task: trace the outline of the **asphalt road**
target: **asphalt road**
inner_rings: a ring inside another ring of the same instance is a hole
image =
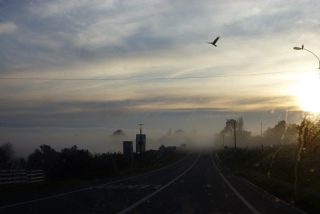
[[[233,175],[227,170],[220,166],[218,157],[209,151],[193,152],[180,161],[174,164],[164,168],[137,176],[77,190],[72,192],[66,192],[44,197],[36,198],[30,198],[29,200],[12,202],[5,204],[1,203],[0,208],[0,213],[230,213],[302,213],[302,212],[264,192],[239,177]]]

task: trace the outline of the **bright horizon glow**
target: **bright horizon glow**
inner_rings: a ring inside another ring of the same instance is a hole
[[[295,96],[301,108],[301,110],[308,112],[315,113],[319,113],[320,111],[320,101],[319,97],[320,87],[320,82],[319,78],[318,73],[313,72],[311,73],[305,74],[300,76],[300,80],[294,85],[293,85],[291,89],[291,93]]]

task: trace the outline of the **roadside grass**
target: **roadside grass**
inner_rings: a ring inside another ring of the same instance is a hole
[[[277,146],[276,148],[258,149],[231,149],[218,152],[218,155],[224,165],[231,169],[236,174],[243,177],[268,192],[310,213],[318,213],[320,209],[320,159],[310,158],[297,161],[298,149],[298,145],[288,145],[284,146]],[[295,189],[295,181],[296,183],[296,192]]]
[[[161,168],[169,165],[174,163],[178,161],[184,157],[191,151],[186,150],[184,151],[169,152],[158,157],[153,157],[152,160],[145,157],[142,163],[145,162],[142,166],[139,161],[136,161],[132,168],[129,168],[110,173],[109,173],[101,177],[101,173],[92,172],[87,174],[82,177],[77,179],[65,180],[46,180],[43,182],[28,184],[20,184],[0,185],[0,198],[7,198],[24,195],[34,195],[39,194],[48,190],[56,189],[58,193],[62,191],[71,191],[76,189],[89,187],[95,185],[99,185],[99,183],[111,181],[114,179],[119,179],[137,175],[143,173]]]
[[[294,195],[292,187],[284,185],[280,183],[265,177],[258,176],[255,174],[248,172],[246,173],[237,174],[253,183],[262,189],[275,196],[293,205],[298,208],[299,208],[307,213],[319,213],[320,207],[319,201],[319,197],[301,190],[297,190],[297,191]]]

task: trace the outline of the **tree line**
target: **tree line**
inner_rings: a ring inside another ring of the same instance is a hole
[[[57,151],[48,145],[43,144],[28,156],[26,161],[23,159],[10,159],[7,154],[6,151],[13,156],[12,144],[8,142],[0,146],[0,167],[3,170],[15,168],[16,169],[24,169],[28,170],[43,169],[45,172],[46,180],[71,180],[104,179],[126,173],[132,173],[135,168],[146,168],[158,165],[163,161],[163,156],[166,160],[175,156],[175,151],[172,146],[167,148],[164,156],[157,150],[150,150],[143,153],[143,160],[140,160],[140,156],[134,153],[133,159],[129,160],[124,157],[120,152],[93,154],[85,149],[80,149],[75,145],[69,148],[65,148]]]
[[[224,140],[225,145],[233,145],[234,140],[233,138],[236,133],[236,140],[240,147],[245,147],[249,145],[254,146],[271,146],[278,145],[297,144],[301,152],[301,158],[307,158],[314,157],[318,151],[320,147],[320,120],[311,120],[307,118],[304,118],[299,125],[295,124],[289,124],[284,120],[282,120],[273,127],[269,127],[263,132],[261,136],[251,136],[251,132],[245,131],[244,126],[244,121],[242,117],[239,117],[238,120],[227,120],[224,128],[220,132],[216,134],[215,139],[215,144],[220,146]]]

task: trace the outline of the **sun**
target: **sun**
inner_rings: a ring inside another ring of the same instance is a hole
[[[319,77],[317,73],[308,73],[308,74],[301,76],[300,77],[298,81],[291,89],[291,93],[295,96],[297,101],[300,106],[301,110],[314,113],[320,113],[320,81]]]

